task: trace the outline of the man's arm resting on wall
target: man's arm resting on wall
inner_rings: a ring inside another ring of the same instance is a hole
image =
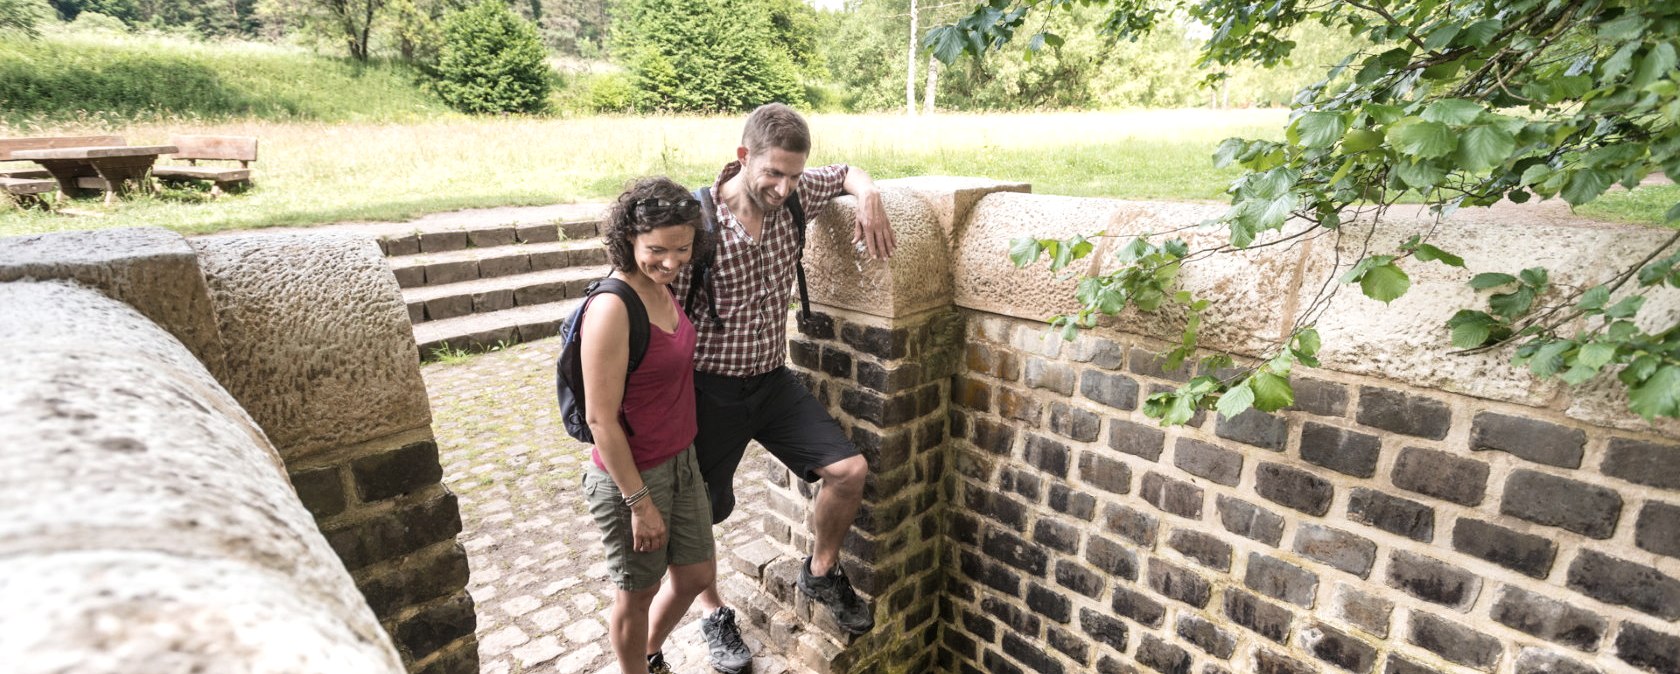
[[[857,198],[858,202],[853,242],[863,241],[872,258],[883,259],[891,256],[896,248],[896,239],[882,202],[879,191],[871,177],[867,173],[855,166],[849,166],[842,187],[845,192]]]

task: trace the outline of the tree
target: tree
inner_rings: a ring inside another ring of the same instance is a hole
[[[804,103],[795,57],[777,42],[765,4],[751,0],[692,0],[678,4],[667,0],[624,0],[613,7],[612,47],[614,58],[628,68],[640,93],[640,107],[648,110],[718,112],[747,110],[768,102]]]
[[[549,72],[545,59],[546,54],[535,25],[513,13],[501,0],[482,0],[477,4],[449,15],[445,19],[434,88],[447,103],[469,113],[538,112],[545,107],[549,89]]]
[[[281,27],[294,26],[299,29],[344,45],[352,59],[367,61],[371,54],[371,35],[375,24],[384,14],[386,0],[262,0],[257,9],[266,21]]]
[[[10,32],[20,33],[26,37],[32,39],[39,36],[38,24],[46,20],[53,12],[52,8],[41,0],[0,0],[0,36]]]
[[[1297,94],[1284,142],[1230,139],[1216,148],[1215,161],[1247,169],[1231,186],[1232,205],[1220,220],[1230,233],[1229,246],[1191,252],[1181,240],[1136,240],[1120,249],[1121,269],[1081,281],[1079,313],[1053,319],[1065,336],[1129,305],[1149,310],[1169,301],[1187,304],[1192,317],[1174,361],[1192,358],[1200,303],[1171,284],[1178,268],[1253,242],[1293,218],[1308,224],[1294,238],[1337,229],[1351,212],[1378,219],[1404,194],[1423,198],[1440,218],[1460,207],[1560,196],[1573,206],[1592,201],[1616,183],[1631,188],[1657,169],[1680,177],[1680,83],[1676,68],[1680,39],[1680,4],[1665,0],[1349,0],[1331,3],[1254,5],[1244,0],[1186,1],[1108,0],[1104,31],[1117,38],[1136,38],[1183,15],[1212,29],[1199,63],[1219,68],[1248,62],[1274,66],[1290,55],[1296,44],[1282,36],[1297,26],[1314,24],[1358,37],[1365,43]],[[1627,388],[1631,410],[1645,418],[1680,417],[1680,324],[1647,333],[1633,322],[1648,292],[1660,286],[1680,287],[1679,231],[1644,259],[1587,288],[1554,288],[1544,267],[1479,274],[1469,284],[1488,294],[1486,308],[1465,308],[1444,326],[1453,344],[1468,351],[1514,347],[1513,361],[1539,375],[1579,384],[1612,369]],[[1233,415],[1252,406],[1270,412],[1293,402],[1287,374],[1295,363],[1313,364],[1319,343],[1309,310],[1283,345],[1256,366],[1229,377],[1199,376],[1174,392],[1152,396],[1145,411],[1169,423],[1182,423],[1200,406]],[[930,32],[925,44],[946,62],[1000,48],[1017,37],[1029,14],[1076,4],[1059,0],[992,0],[960,20]],[[1411,283],[1405,267],[1430,262],[1462,267],[1463,260],[1432,243],[1433,228],[1398,246],[1359,258],[1339,279],[1386,303],[1404,294]],[[1092,250],[1083,237],[1060,240],[1027,238],[1017,241],[1012,257],[1023,266],[1049,252],[1055,270]],[[1042,29],[1029,39],[1028,50],[1038,51],[1058,38]],[[1227,355],[1205,357],[1207,371],[1230,363]],[[1665,216],[1671,225],[1680,219],[1680,203]]]

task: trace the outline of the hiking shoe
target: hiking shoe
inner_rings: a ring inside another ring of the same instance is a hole
[[[810,569],[811,559],[807,556],[798,579],[798,588],[814,601],[827,607],[838,624],[854,636],[864,634],[874,627],[874,619],[869,605],[859,598],[838,563],[823,577],[812,576]]]
[[[743,640],[735,621],[735,612],[727,607],[721,607],[701,620],[701,628],[709,647],[709,660],[713,669],[724,674],[742,674],[751,670],[752,654]]]
[[[648,669],[650,674],[675,674],[669,665],[665,662],[662,651],[648,656]]]

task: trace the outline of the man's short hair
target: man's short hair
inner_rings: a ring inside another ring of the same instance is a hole
[[[764,152],[773,147],[789,152],[809,154],[811,142],[809,131],[805,120],[789,106],[779,103],[769,103],[756,108],[748,117],[742,139],[742,145],[755,154]]]

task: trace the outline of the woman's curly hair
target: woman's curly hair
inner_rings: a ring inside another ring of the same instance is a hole
[[[698,259],[709,251],[709,242],[701,224],[699,203],[687,189],[665,176],[637,178],[614,202],[604,221],[603,240],[610,263],[618,271],[630,271],[635,268],[634,251],[635,237],[663,227],[682,226],[692,227],[695,232],[692,259]]]

